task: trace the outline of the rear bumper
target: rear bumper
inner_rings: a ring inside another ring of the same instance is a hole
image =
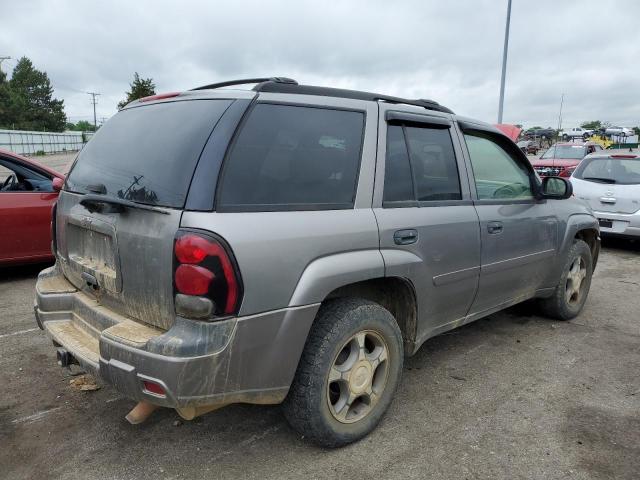
[[[614,213],[610,212],[594,211],[593,214],[599,221],[604,220],[612,220],[612,227],[607,227],[600,224],[600,231],[601,235],[611,235],[640,238],[640,212],[629,214]]]
[[[269,404],[280,403],[286,395],[294,375],[310,327],[319,305],[290,308],[210,323],[178,317],[169,331],[158,330],[115,313],[69,283],[54,266],[40,273],[36,287],[35,315],[38,325],[50,335],[54,341],[70,352],[82,366],[101,377],[127,397],[173,408],[225,405],[231,403],[250,403]],[[167,394],[162,396],[144,389],[144,380],[160,384]]]

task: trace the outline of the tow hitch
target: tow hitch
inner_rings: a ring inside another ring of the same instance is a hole
[[[65,349],[61,347],[56,349],[57,363],[62,367],[69,368],[73,364],[79,364],[73,355]]]

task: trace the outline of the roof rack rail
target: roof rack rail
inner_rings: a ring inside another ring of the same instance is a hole
[[[192,90],[214,89],[236,85],[253,84],[253,83],[260,84],[267,82],[279,83],[286,84],[297,85],[296,81],[292,79],[284,77],[266,77],[262,78],[254,78],[234,80],[210,84],[194,88]],[[253,90],[256,90],[255,86]]]
[[[274,79],[267,79],[254,87],[253,90],[258,92],[283,93],[324,96],[374,101],[382,101],[397,104],[404,104],[416,106],[431,110],[454,114],[450,109],[432,100],[424,99],[408,99],[397,97],[361,91],[335,88],[304,85],[300,85],[297,83],[272,81]]]

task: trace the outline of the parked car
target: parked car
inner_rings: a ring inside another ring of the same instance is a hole
[[[584,159],[571,178],[575,195],[590,205],[599,221],[601,235],[615,235],[640,238],[640,157],[635,154],[625,154],[602,152],[590,156]]]
[[[604,150],[600,144],[593,142],[587,142],[585,143],[558,143],[549,148],[540,158],[531,160],[532,165],[539,176],[544,177],[549,176],[570,177],[572,173],[586,155]]]
[[[291,79],[275,78],[212,84],[186,92],[149,97],[130,104],[105,123],[80,154],[61,193],[55,219],[56,265],[40,273],[36,288],[36,321],[54,340],[61,365],[76,362],[100,376],[127,397],[141,401],[135,411],[149,410],[152,404],[174,408],[186,419],[231,403],[283,404],[284,415],[298,432],[324,446],[340,446],[362,438],[376,426],[391,403],[400,380],[404,357],[413,355],[428,338],[530,298],[538,298],[545,313],[560,320],[573,318],[582,310],[599,250],[598,222],[587,207],[572,197],[571,184],[562,178],[539,179],[517,146],[491,125],[459,117],[434,101],[405,99],[365,92],[300,85]],[[251,92],[218,88],[257,81]]]
[[[531,154],[535,155],[538,153],[539,147],[537,143],[531,140],[522,140],[518,142],[517,141],[517,146],[526,154]]]
[[[0,265],[53,261],[53,255],[51,249],[51,222],[52,210],[64,179],[63,175],[34,161],[8,151],[0,150]]]
[[[549,128],[533,128],[525,131],[523,135],[528,139],[533,138],[542,138],[550,140],[556,138],[556,130]]]
[[[595,131],[591,129],[585,129],[581,127],[576,127],[565,130],[560,131],[558,135],[560,139],[561,137],[565,141],[572,139],[580,138],[585,140],[589,138]]]
[[[632,136],[636,133],[632,129],[624,127],[615,126],[611,126],[606,128],[604,132],[605,136],[619,136],[621,137]]]

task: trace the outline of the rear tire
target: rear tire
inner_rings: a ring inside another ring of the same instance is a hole
[[[394,318],[389,311],[375,303],[361,299],[337,299],[328,301],[322,305],[310,332],[288,395],[283,404],[284,414],[290,424],[297,432],[323,447],[339,447],[361,439],[376,427],[391,403],[400,380],[403,363],[403,345],[401,332]]]
[[[576,239],[569,250],[560,280],[551,297],[538,300],[543,315],[560,320],[569,320],[577,316],[581,311],[587,298],[590,286],[593,269],[593,261],[591,251],[586,242]]]

